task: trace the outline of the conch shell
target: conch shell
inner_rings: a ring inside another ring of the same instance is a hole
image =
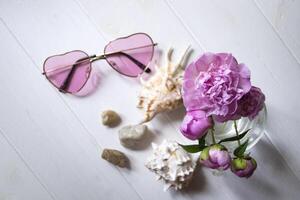
[[[189,154],[177,143],[173,141],[164,140],[162,144],[158,145],[152,144],[153,149],[153,153],[148,159],[147,164],[146,162],[146,167],[152,171],[158,176],[158,180],[161,179],[164,181],[165,185],[164,190],[166,190],[171,187],[173,187],[177,190],[182,188],[188,185],[192,178],[196,165],[196,163],[190,154]]]
[[[170,48],[167,55],[168,62],[166,66],[161,67],[155,66],[155,74],[150,78],[146,81],[141,78],[140,81],[142,85],[142,89],[139,95],[138,108],[144,109],[144,118],[143,122],[147,122],[151,120],[155,115],[161,112],[168,111],[178,108],[182,105],[182,101],[181,90],[183,78],[184,68],[184,64],[187,57],[189,53],[189,47],[185,52],[177,64],[172,64],[172,58],[173,50],[174,49]]]

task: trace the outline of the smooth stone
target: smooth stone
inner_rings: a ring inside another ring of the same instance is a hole
[[[146,136],[147,132],[147,126],[145,125],[130,125],[124,127],[119,130],[119,135],[120,143],[125,147],[134,149],[138,148],[143,140]]]
[[[104,149],[101,156],[104,160],[106,160],[111,163],[118,166],[123,168],[127,166],[129,161],[125,154],[117,150],[113,149]]]
[[[116,126],[120,123],[121,119],[120,117],[115,111],[111,110],[105,110],[107,111],[103,111],[101,115],[102,120],[102,124],[106,126],[112,127]]]

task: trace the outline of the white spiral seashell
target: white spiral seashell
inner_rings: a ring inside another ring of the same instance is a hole
[[[189,181],[192,179],[194,170],[195,170],[196,164],[192,157],[177,143],[173,141],[164,140],[161,145],[152,144],[153,150],[153,154],[147,159],[146,167],[155,173],[158,177],[158,179],[162,179],[165,184],[164,190],[166,190],[170,187],[174,187],[177,190],[182,188],[188,185]]]
[[[139,95],[139,101],[137,107],[144,110],[145,114],[143,122],[149,121],[158,113],[175,109],[182,105],[181,89],[182,85],[182,79],[184,71],[184,64],[187,57],[189,53],[189,49],[188,47],[180,60],[177,64],[173,64],[171,61],[173,50],[172,47],[168,52],[168,61],[167,65],[161,67],[155,66],[155,74],[148,80],[143,80],[141,77],[140,81],[142,85],[142,89]]]

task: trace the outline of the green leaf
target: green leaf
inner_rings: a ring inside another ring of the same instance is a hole
[[[205,147],[206,146],[202,147],[197,144],[198,145],[185,145],[179,144],[183,149],[190,153],[196,153],[202,151]]]
[[[206,147],[205,142],[205,138],[207,134],[206,134],[199,139],[198,140],[198,144],[194,145],[185,145],[179,144],[183,149],[190,153],[196,153],[201,151]]]
[[[237,136],[226,138],[222,140],[221,140],[217,143],[221,144],[222,142],[226,142],[239,140],[243,138],[250,130],[249,128],[247,131],[246,129],[246,131],[242,133]]]
[[[242,144],[234,150],[234,155],[239,158],[245,157],[244,156],[244,154],[248,145],[248,140]]]
[[[207,134],[206,134],[203,136],[199,139],[198,138],[198,143],[200,147],[201,147],[205,146],[205,139]]]

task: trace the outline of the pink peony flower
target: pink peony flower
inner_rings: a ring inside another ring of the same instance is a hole
[[[223,53],[214,54],[212,53],[205,53],[196,61],[190,64],[185,71],[183,86],[183,100],[187,111],[198,110],[203,110],[207,116],[215,115],[218,122],[219,116],[223,119],[234,119],[240,117],[235,115],[238,107],[238,101],[251,89],[250,76],[250,70],[243,64],[238,64],[235,58],[231,54]]]
[[[265,96],[260,89],[254,86],[252,86],[249,92],[244,95],[237,103],[238,103],[238,107],[235,113],[225,116],[216,116],[215,119],[220,122],[225,122],[225,121],[238,119],[241,117],[249,117],[250,120],[253,120],[263,108],[264,106]]]
[[[208,129],[212,127],[212,120],[210,117],[206,117],[205,112],[201,111],[202,110],[199,110],[195,111],[191,111],[186,114],[180,128],[180,130],[184,136],[192,140],[195,140],[201,138],[208,130]]]
[[[214,145],[204,148],[200,155],[200,163],[208,168],[225,170],[229,168],[230,167],[231,159],[231,158],[228,151],[227,150],[223,145],[218,144],[214,144]]]

